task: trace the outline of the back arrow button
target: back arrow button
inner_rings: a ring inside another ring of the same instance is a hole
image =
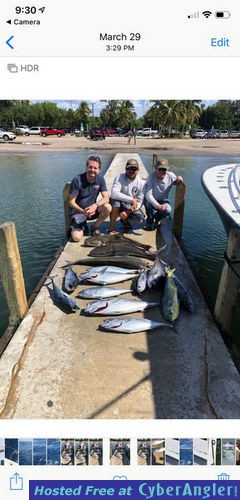
[[[15,49],[14,48],[11,44],[11,42],[10,44],[11,40],[15,37],[12,35],[6,42],[6,43],[11,49]]]

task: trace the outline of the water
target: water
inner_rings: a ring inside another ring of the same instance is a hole
[[[47,465],[60,465],[60,440],[58,439],[47,439]]]
[[[70,180],[78,173],[84,171],[87,157],[91,154],[99,154],[95,151],[82,151],[78,153],[51,153],[47,152],[30,154],[12,154],[4,153],[0,155],[1,194],[0,201],[0,222],[13,221],[16,225],[19,246],[27,294],[29,296],[63,240],[65,233],[65,226],[62,191],[66,182]],[[239,162],[239,157],[226,156],[213,154],[208,156],[176,157],[170,158],[170,164],[174,165],[173,171],[184,177],[184,181],[187,187],[183,234],[183,240],[205,287],[209,295],[210,303],[214,304],[223,263],[223,255],[226,248],[227,240],[219,215],[205,193],[201,185],[201,175],[206,168],[219,164]],[[0,282],[0,334],[4,331],[7,325],[7,318],[8,314],[1,281]],[[114,153],[99,152],[103,163],[102,172],[104,173],[113,158]],[[240,315],[240,304],[238,304],[232,335],[236,338]],[[152,154],[141,154],[142,159],[149,171],[151,170]]]
[[[46,439],[33,439],[33,465],[46,465]]]
[[[33,444],[32,439],[19,439],[19,465],[32,465],[33,461]]]
[[[193,465],[193,440],[191,439],[180,439],[180,465]]]

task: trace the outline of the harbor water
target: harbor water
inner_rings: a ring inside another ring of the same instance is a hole
[[[45,152],[41,153],[13,154],[4,153],[0,154],[1,195],[0,200],[0,223],[11,221],[16,224],[17,235],[27,293],[28,297],[33,291],[35,287],[55,253],[63,241],[65,234],[65,227],[62,191],[66,182],[70,181],[75,175],[85,170],[86,159],[92,154],[98,154],[97,151],[86,150],[79,152],[54,153]],[[186,187],[186,197],[183,236],[183,240],[203,285],[209,296],[210,304],[214,304],[227,243],[227,238],[218,213],[206,195],[201,185],[201,176],[205,169],[215,165],[239,162],[239,157],[213,155],[200,156],[172,157],[168,159],[175,173],[183,176]],[[0,280],[0,336],[6,328],[8,313],[2,285]],[[115,153],[101,151],[99,154],[102,160],[102,173],[106,171]],[[240,348],[240,342],[237,338],[237,326],[240,316],[240,305],[238,304],[232,331],[232,336]],[[152,153],[141,154],[142,161],[150,173],[152,163]]]

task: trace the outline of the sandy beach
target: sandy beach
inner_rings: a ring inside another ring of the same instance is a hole
[[[39,136],[19,137],[12,142],[0,141],[0,154],[8,152],[15,153],[40,152],[46,151],[51,152],[71,151],[90,150],[99,150],[128,152],[131,151],[141,153],[149,150],[153,153],[162,154],[166,156],[207,155],[211,154],[218,155],[229,155],[236,156],[240,154],[240,139],[190,139],[192,138],[182,139],[150,138],[137,138],[137,143],[128,145],[126,137],[108,137],[104,140],[94,141],[84,137],[74,137],[67,135],[61,138],[57,137],[44,138]]]

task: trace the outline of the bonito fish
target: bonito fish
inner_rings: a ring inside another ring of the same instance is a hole
[[[108,330],[115,332],[130,333],[135,333],[139,332],[146,331],[158,328],[173,328],[173,326],[169,324],[153,321],[147,319],[137,318],[108,318],[99,326],[103,329]]]
[[[175,270],[176,269],[170,269],[167,267],[165,267],[165,271],[167,276],[165,286],[164,293],[162,301],[162,308],[163,314],[166,320],[171,321],[171,322],[176,320],[179,314],[179,304],[177,288],[172,276]]]
[[[88,269],[83,273],[80,274],[80,278],[83,279],[87,279],[89,275],[91,275],[94,273],[101,273],[105,272],[114,273],[126,274],[139,273],[139,271],[140,270],[136,269],[131,270],[127,268],[123,268],[115,266],[96,266],[98,267],[93,267]]]
[[[137,275],[136,273],[130,274],[114,273],[104,272],[98,273],[94,272],[87,277],[87,281],[98,284],[103,285],[105,285],[117,283],[125,281],[130,280]]]
[[[121,295],[121,294],[130,293],[131,291],[130,289],[116,288],[104,286],[97,286],[99,287],[94,287],[86,289],[83,290],[78,293],[77,297],[83,298],[86,299],[93,299],[108,298]]]
[[[133,291],[133,293],[141,294],[142,293],[146,290],[147,286],[147,282],[148,274],[147,268],[145,268],[138,274],[140,275],[136,276],[132,282],[132,286],[131,287]]]
[[[79,279],[77,275],[72,269],[71,267],[67,269],[64,279],[64,285],[65,289],[69,292],[71,292],[75,290],[79,283]]]
[[[159,303],[151,303],[134,299],[115,298],[115,299],[106,300],[102,300],[94,302],[89,303],[84,310],[86,313],[93,314],[107,315],[111,314],[116,315],[129,313],[146,310],[145,309],[159,306]]]
[[[53,287],[54,297],[57,303],[73,312],[75,312],[80,309],[75,299],[71,297],[57,286],[54,281],[53,277],[48,276],[50,277],[48,278],[52,281]]]

